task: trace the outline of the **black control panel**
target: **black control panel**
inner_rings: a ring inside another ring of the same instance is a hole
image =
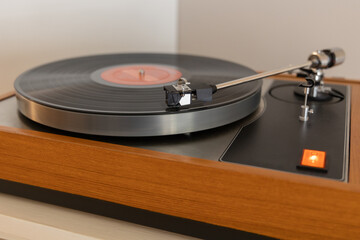
[[[240,130],[230,146],[220,159],[222,161],[237,163],[301,174],[305,174],[334,179],[343,181],[347,181],[348,169],[349,135],[350,92],[348,86],[330,85],[340,96],[333,96],[329,99],[324,101],[309,100],[309,106],[315,112],[309,116],[309,120],[305,122],[299,120],[300,108],[304,101],[304,97],[298,95],[296,90],[299,84],[280,81],[275,81],[271,88],[264,96],[266,105],[265,111],[262,116],[252,123],[244,127]]]

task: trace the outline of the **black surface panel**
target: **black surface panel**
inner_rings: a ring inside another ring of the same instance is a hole
[[[221,159],[223,161],[243,164],[272,169],[311,175],[340,180],[346,180],[347,170],[348,134],[347,136],[348,121],[347,117],[349,96],[347,93],[347,87],[335,85],[330,86],[345,95],[346,99],[333,98],[329,101],[322,102],[310,101],[309,106],[314,110],[314,114],[310,114],[309,120],[306,122],[299,121],[300,107],[303,102],[303,98],[294,94],[294,89],[299,84],[285,83],[281,81],[277,81],[265,96],[266,104],[266,109],[262,117],[251,124],[241,129],[241,130]],[[303,154],[303,149],[317,150],[326,152],[326,171],[317,171],[310,169],[306,169],[298,168]]]

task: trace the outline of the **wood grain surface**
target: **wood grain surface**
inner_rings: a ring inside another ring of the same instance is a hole
[[[360,237],[360,154],[360,130],[356,123],[360,121],[360,83],[352,82],[352,109],[351,130],[350,179],[349,183],[240,165],[213,161],[134,148],[35,131],[0,126],[0,160],[1,178],[12,181],[104,200],[166,214],[279,238],[294,239],[355,239]]]

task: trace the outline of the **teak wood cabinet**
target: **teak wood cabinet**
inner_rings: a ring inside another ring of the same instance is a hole
[[[360,82],[337,79],[327,79],[327,82],[351,85],[350,169],[348,183],[246,166],[170,154],[106,143],[36,131],[0,126],[0,178],[6,180],[93,198],[160,213],[278,238],[295,239],[360,239]],[[8,98],[11,94],[3,94],[1,99]],[[288,79],[292,77],[280,76],[277,79]]]

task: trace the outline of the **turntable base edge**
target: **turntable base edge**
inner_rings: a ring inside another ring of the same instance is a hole
[[[360,146],[360,128],[357,124],[360,119],[360,83],[351,83],[352,90],[350,169],[349,183],[344,183],[239,165],[230,164],[115,145],[76,138],[1,126],[0,130],[1,178],[7,180],[107,201],[166,214],[279,238],[294,238],[300,236],[304,238],[324,238],[328,237],[349,238],[359,237],[360,231],[360,205],[360,149],[355,146]],[[322,206],[314,209],[313,204]]]

